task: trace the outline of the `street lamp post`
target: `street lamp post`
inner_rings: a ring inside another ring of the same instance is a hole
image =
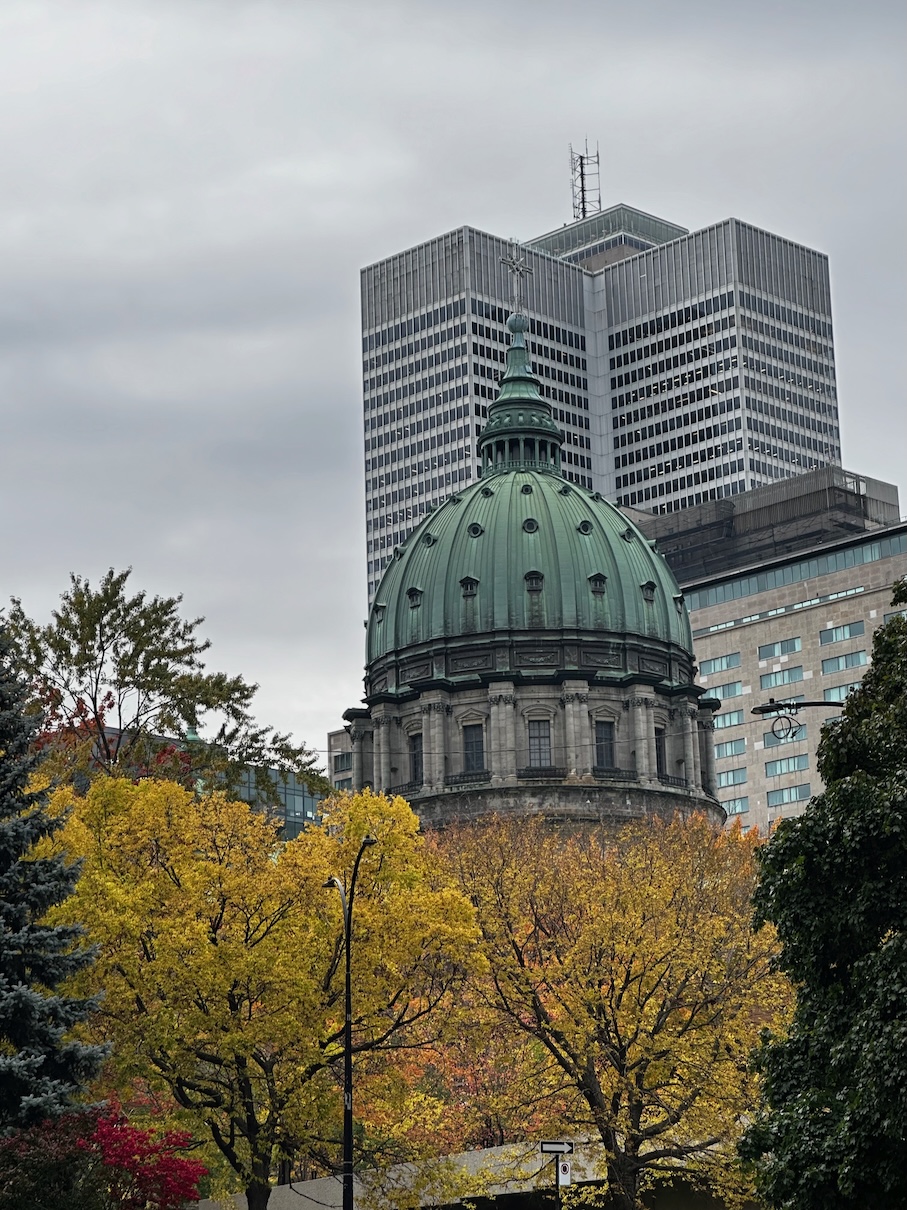
[[[366,836],[361,844],[353,865],[348,894],[339,878],[333,876],[326,881],[325,887],[336,887],[341,899],[343,915],[345,959],[344,1069],[343,1074],[344,1098],[343,1124],[342,1199],[342,1210],[354,1210],[353,1181],[353,1087],[352,1064],[352,999],[351,976],[351,935],[352,913],[356,882],[361,860],[366,849],[378,843],[373,837]]]

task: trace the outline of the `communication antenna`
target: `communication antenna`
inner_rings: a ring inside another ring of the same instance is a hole
[[[569,145],[573,202],[573,220],[584,219],[591,214],[601,211],[600,169],[600,157],[598,143],[594,154],[590,153],[586,138],[583,151],[574,151],[572,144]]]

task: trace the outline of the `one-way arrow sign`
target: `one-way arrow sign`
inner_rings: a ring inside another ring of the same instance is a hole
[[[574,1144],[570,1141],[541,1141],[539,1145],[541,1153],[554,1154],[572,1154],[574,1150]]]

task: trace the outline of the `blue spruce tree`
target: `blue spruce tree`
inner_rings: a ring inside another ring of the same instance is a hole
[[[12,645],[0,626],[0,1134],[66,1112],[81,1088],[98,1071],[105,1048],[84,1045],[67,1035],[91,1010],[93,1002],[56,993],[60,983],[92,962],[92,952],[81,944],[82,932],[78,927],[54,927],[41,922],[46,912],[71,894],[79,870],[60,856],[34,857],[36,843],[54,834],[63,824],[46,813],[44,795],[27,792],[27,783],[37,761],[29,748],[37,723],[25,713],[27,691],[18,674]]]

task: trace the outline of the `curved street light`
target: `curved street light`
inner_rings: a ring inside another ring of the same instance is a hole
[[[362,841],[353,865],[348,892],[338,877],[333,876],[326,881],[325,888],[336,887],[341,899],[344,929],[345,969],[344,1067],[343,1074],[344,1096],[343,1127],[342,1210],[353,1210],[354,1204],[353,1187],[353,1087],[352,1064],[352,999],[351,976],[351,933],[352,913],[356,884],[360,863],[366,849],[378,843],[374,837],[366,836]]]

